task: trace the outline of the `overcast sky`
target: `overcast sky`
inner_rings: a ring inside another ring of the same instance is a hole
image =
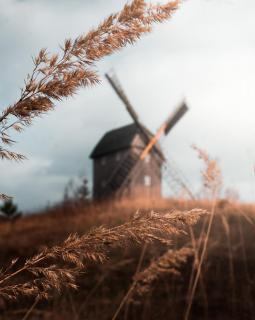
[[[217,158],[222,169],[225,187],[237,188],[244,201],[254,201],[255,185],[253,167],[255,160],[255,87],[255,0],[190,0],[184,2],[180,9],[169,22],[155,27],[153,33],[143,38],[135,46],[129,47],[99,63],[98,67],[101,75],[114,67],[127,94],[144,124],[154,132],[181,99],[185,97],[190,110],[169,135],[161,142],[167,154],[175,160],[179,167],[186,175],[195,190],[199,189],[201,164],[190,146],[194,143],[208,151],[213,157]],[[20,164],[5,162],[0,162],[0,191],[12,195],[21,208],[33,210],[61,199],[64,188],[69,179],[86,175],[91,182],[91,162],[88,156],[94,146],[107,130],[130,123],[131,119],[107,82],[103,79],[102,84],[92,89],[82,89],[74,98],[58,103],[55,111],[38,120],[22,134],[15,137],[18,142],[15,146],[15,150],[26,155],[28,160]],[[1,109],[15,101],[19,95],[19,90],[27,73],[32,69],[31,56],[36,54],[40,48],[46,47],[52,52],[58,52],[58,47],[68,36],[73,38],[95,26],[107,15],[121,8],[126,1],[122,0],[54,0],[0,0],[0,41],[1,45],[0,74],[0,85]]]

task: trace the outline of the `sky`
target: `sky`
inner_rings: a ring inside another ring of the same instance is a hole
[[[80,90],[75,97],[58,103],[54,111],[38,119],[23,133],[15,136],[17,143],[12,149],[25,155],[28,159],[21,163],[0,161],[0,191],[13,196],[16,203],[24,210],[36,210],[48,204],[53,204],[62,199],[65,186],[70,179],[79,179],[83,176],[87,177],[91,187],[92,173],[92,165],[89,155],[95,145],[106,131],[132,122],[124,107],[104,77],[104,73],[114,68],[125,91],[142,121],[151,131],[155,131],[184,97],[189,107],[189,111],[170,133],[161,142],[166,154],[177,163],[178,167],[186,176],[194,190],[198,192],[201,185],[201,172],[203,165],[190,145],[195,144],[204,149],[213,157],[217,159],[222,171],[224,187],[238,190],[242,200],[252,202],[255,194],[254,166],[255,162],[254,126],[255,112],[255,58],[255,2],[251,0],[186,0],[170,21],[154,27],[153,33],[144,37],[136,44],[106,58],[97,65],[102,81],[99,86]],[[0,71],[0,111],[18,99],[24,78],[33,68],[31,57],[37,54],[40,48],[47,47],[50,52],[58,52],[60,44],[67,38],[74,38],[96,26],[110,13],[120,10],[127,1],[121,0],[54,0],[0,0],[0,38],[1,48]]]

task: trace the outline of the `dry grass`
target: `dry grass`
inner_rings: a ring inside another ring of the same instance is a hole
[[[204,224],[208,224],[211,215],[205,217],[197,224],[189,228],[184,227],[179,235],[165,237],[173,241],[169,253],[166,245],[156,240],[149,244],[141,259],[141,245],[145,237],[138,246],[134,238],[127,242],[117,237],[111,244],[102,247],[102,240],[97,252],[103,252],[105,258],[103,263],[86,258],[83,262],[85,275],[78,273],[74,283],[79,286],[79,290],[67,290],[61,288],[61,297],[55,289],[49,291],[51,298],[50,303],[39,302],[30,314],[31,318],[56,319],[111,319],[120,305],[127,293],[134,284],[144,287],[146,294],[138,295],[136,291],[127,298],[116,319],[163,319],[182,319],[188,291],[188,286],[196,253],[200,259],[203,246],[198,250],[200,241],[204,244],[206,232],[201,236]],[[218,201],[207,247],[200,274],[202,281],[198,282],[194,296],[190,315],[190,319],[204,319],[207,313],[209,319],[217,319],[216,314],[221,314],[221,319],[239,319],[244,311],[248,319],[252,319],[251,315],[254,310],[252,301],[255,261],[253,257],[255,238],[254,229],[255,206],[249,205],[233,204],[227,201]],[[82,246],[84,232],[93,242],[95,233],[100,232],[101,228],[88,233],[92,226],[103,225],[102,235],[113,229],[126,238],[122,228],[134,230],[129,221],[134,211],[133,204],[126,201],[124,207],[120,204],[104,204],[87,207],[70,213],[68,208],[56,208],[47,213],[20,219],[12,226],[7,222],[0,224],[1,237],[0,241],[2,266],[8,266],[15,255],[20,257],[13,271],[18,270],[38,251],[42,253],[41,247],[47,244],[49,252],[56,250],[61,253],[62,244],[69,233],[75,233],[79,235],[70,242],[70,248],[77,241],[82,245],[77,247],[77,254]],[[2,319],[20,319],[34,302],[31,298],[21,298],[16,302],[2,302]],[[173,201],[159,203],[160,211],[166,213],[178,204],[180,209],[193,206],[210,209],[211,202],[205,201],[197,202]],[[193,252],[189,258],[178,265],[173,264],[175,256],[182,252],[185,258],[185,249],[189,245],[188,254]],[[33,277],[25,271],[13,279],[22,283],[30,282]],[[55,259],[45,261],[47,266],[54,265],[63,267],[66,263],[60,256]],[[147,220],[150,216],[150,209],[143,209],[148,214],[142,215],[143,225],[148,225]],[[190,236],[190,228],[193,232],[195,244],[195,251]],[[172,270],[180,272],[180,276],[173,275]],[[39,279],[46,279],[41,274]],[[76,265],[67,263],[68,267]],[[15,283],[10,281],[10,286]],[[161,234],[162,239],[166,238]]]
[[[189,287],[188,298],[188,302],[184,318],[186,320],[190,319],[189,318],[194,298],[198,283],[202,278],[202,266],[204,262],[207,251],[209,239],[211,232],[213,222],[215,215],[217,202],[222,184],[222,178],[221,171],[218,165],[217,161],[211,158],[206,151],[201,149],[196,146],[193,146],[193,149],[198,152],[198,157],[204,162],[205,168],[202,172],[202,176],[203,186],[206,191],[206,195],[211,199],[211,205],[210,216],[207,224],[204,223],[200,236],[199,243],[198,247],[193,246],[196,251],[196,255],[190,280]],[[191,234],[192,236],[192,229]],[[204,237],[204,239],[201,238]],[[194,238],[193,241],[194,244]]]
[[[60,293],[63,288],[77,288],[75,282],[76,277],[86,270],[88,264],[93,263],[104,263],[108,258],[107,254],[110,249],[114,247],[119,247],[124,249],[131,243],[135,243],[139,244],[153,242],[157,241],[166,245],[170,245],[171,241],[168,236],[186,234],[185,227],[194,225],[202,215],[207,212],[204,210],[195,209],[187,212],[181,212],[175,211],[170,213],[160,214],[154,212],[144,215],[137,213],[133,219],[119,226],[110,228],[102,227],[97,228],[82,236],[75,234],[71,235],[60,245],[49,248],[45,248],[36,255],[26,260],[25,264],[13,271],[18,259],[14,259],[10,265],[0,273],[0,296],[9,299],[16,299],[19,295],[28,296],[34,296],[39,299],[44,298],[48,299],[52,290],[56,290]],[[33,276],[31,280],[13,285],[7,283],[12,279],[25,272]]]
[[[202,173],[205,196],[209,199],[198,203],[180,200],[172,201],[157,201],[145,203],[144,198],[131,204],[126,200],[116,203],[92,204],[86,207],[59,206],[37,216],[23,218],[11,224],[5,223],[0,226],[1,265],[7,265],[0,272],[0,307],[2,311],[0,319],[26,319],[30,317],[36,319],[127,319],[187,319],[195,318],[228,319],[253,318],[255,313],[253,305],[254,261],[248,257],[254,250],[254,207],[241,205],[236,202],[218,200],[222,183],[221,174],[216,161],[210,158],[207,153],[197,147],[193,147],[205,164],[205,169]],[[74,95],[79,88],[97,84],[99,80],[96,69],[96,62],[106,56],[139,39],[141,35],[150,32],[153,23],[167,20],[177,8],[180,1],[173,1],[163,5],[150,5],[142,0],[134,0],[119,13],[111,15],[96,29],[74,40],[66,40],[59,55],[51,55],[43,48],[34,59],[34,68],[27,78],[19,99],[3,111],[0,117],[0,158],[19,161],[24,159],[23,155],[8,150],[4,147],[13,143],[10,134],[12,130],[20,131],[37,117],[54,108],[55,102]],[[133,218],[134,207],[142,209],[143,214],[138,211]],[[220,317],[215,316],[215,308],[220,308]],[[6,195],[0,194],[0,199],[8,199]],[[204,209],[192,209],[197,206]],[[196,223],[203,216],[201,223]],[[75,291],[65,290],[80,288]]]
[[[157,259],[152,261],[148,267],[142,271],[135,275],[135,286],[134,290],[139,296],[143,296],[149,293],[153,288],[153,283],[161,277],[165,277],[166,275],[181,276],[180,269],[181,265],[186,263],[189,257],[194,255],[194,250],[188,247],[184,247],[178,250],[174,250],[170,249]]]

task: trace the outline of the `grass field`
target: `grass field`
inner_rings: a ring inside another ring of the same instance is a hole
[[[87,265],[85,273],[78,279],[79,290],[65,290],[60,294],[55,293],[49,301],[42,300],[36,303],[27,317],[33,319],[114,319],[114,314],[122,304],[116,319],[184,319],[186,310],[189,303],[192,284],[191,277],[195,270],[194,263],[195,259],[192,255],[173,272],[165,273],[152,282],[145,294],[126,294],[132,286],[138,265],[142,271],[154,260],[166,251],[166,246],[156,243],[149,245],[131,245],[110,250],[108,261],[102,264],[94,263]],[[253,299],[254,295],[255,267],[254,249],[255,243],[255,207],[251,205],[238,204],[223,200],[218,201],[206,252],[191,308],[189,319],[253,319],[255,313]],[[39,214],[22,218],[13,223],[3,222],[0,226],[1,266],[7,266],[14,257],[20,257],[19,264],[36,253],[43,245],[52,246],[60,243],[71,233],[83,234],[92,228],[103,225],[112,227],[121,224],[130,219],[138,209],[144,212],[152,210],[163,213],[176,209],[186,210],[194,208],[204,208],[210,211],[212,204],[208,201],[193,202],[182,200],[167,200],[151,203],[142,200],[134,202],[123,201],[118,203],[92,204],[82,209],[72,206],[60,206]],[[201,219],[194,227],[188,227],[186,235],[173,237],[171,248],[177,249],[190,244],[198,253],[199,241],[203,243],[205,235],[201,231],[208,220],[207,216]],[[33,303],[35,299],[22,297],[17,301],[0,300],[1,319],[22,319]],[[27,273],[17,280],[23,281]]]

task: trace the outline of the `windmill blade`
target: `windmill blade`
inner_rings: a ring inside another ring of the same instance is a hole
[[[184,102],[179,106],[178,106],[175,110],[169,117],[166,121],[165,124],[165,129],[164,131],[166,136],[170,131],[184,115],[188,110],[188,108],[185,102]]]
[[[122,101],[126,107],[127,110],[130,115],[136,124],[140,125],[139,121],[138,116],[133,107],[129,101],[115,73],[111,72],[111,76],[109,73],[106,73],[105,75],[107,79],[118,96]]]
[[[143,151],[140,156],[140,159],[143,160],[144,160],[153,147],[155,147],[159,140],[162,135],[164,134],[166,126],[164,122],[159,129],[157,131],[155,135],[151,138]]]
[[[174,126],[188,110],[188,108],[184,101],[181,105],[176,108],[176,109],[169,117],[160,127],[157,131],[155,135],[151,138],[146,147],[143,151],[140,157],[143,160],[154,146],[155,146],[163,134],[167,135],[169,132]]]
[[[141,137],[145,144],[146,146],[151,141],[151,137],[148,133],[148,132],[139,120],[138,116],[133,107],[129,101],[116,75],[112,70],[111,73],[106,73],[105,75],[112,87],[124,104],[131,117],[139,129],[141,133]],[[149,152],[153,147],[161,159],[164,160],[164,158],[161,153],[159,149],[157,147],[155,143],[154,143],[150,149],[149,148]]]

